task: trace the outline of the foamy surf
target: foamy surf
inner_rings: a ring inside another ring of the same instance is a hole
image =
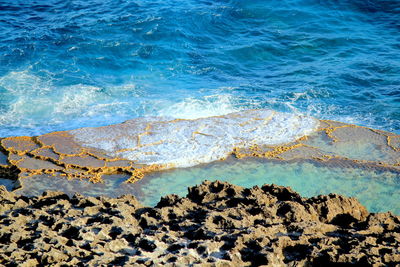
[[[319,124],[317,120],[311,117],[277,112],[270,110],[262,109],[260,110],[250,110],[232,113],[224,116],[218,116],[189,120],[185,119],[167,120],[160,118],[137,118],[124,123],[105,127],[93,128],[85,128],[69,131],[74,137],[76,142],[83,146],[106,151],[110,156],[132,160],[137,163],[150,165],[155,164],[177,167],[187,167],[210,162],[226,158],[236,147],[249,147],[253,145],[273,145],[289,143],[316,130]]]

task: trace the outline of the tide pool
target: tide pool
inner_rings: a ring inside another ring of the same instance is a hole
[[[269,162],[261,159],[247,159],[243,161],[236,161],[218,162],[208,165],[186,169],[179,169],[159,173],[151,174],[138,183],[143,194],[142,201],[150,206],[158,202],[160,196],[173,193],[183,196],[187,193],[186,187],[199,184],[204,180],[220,180],[246,187],[250,187],[255,185],[274,184],[291,187],[305,197],[309,197],[324,194],[335,193],[356,198],[372,212],[392,211],[396,214],[400,214],[400,204],[398,196],[400,192],[400,172],[381,171],[372,169],[366,169],[347,166],[328,167],[309,162],[295,162],[291,163]]]
[[[101,127],[89,127],[66,131],[60,131],[33,137],[23,136],[0,139],[0,176],[17,181],[14,187],[22,187],[16,192],[29,195],[39,194],[45,190],[61,190],[72,195],[76,192],[95,196],[104,195],[116,197],[122,194],[133,194],[146,205],[155,205],[162,196],[173,193],[183,196],[189,186],[201,183],[204,179],[213,180],[218,179],[246,187],[268,183],[290,186],[304,196],[308,197],[323,194],[336,193],[357,198],[372,211],[399,211],[400,175],[399,161],[400,151],[400,136],[392,133],[339,122],[323,120],[265,109],[259,109],[231,113],[226,115],[188,120],[151,117],[136,118],[123,123]],[[4,183],[10,189],[10,183]]]
[[[400,204],[398,196],[400,192],[400,172],[396,170],[386,170],[382,168],[364,166],[344,161],[328,165],[321,163],[309,161],[294,161],[290,162],[272,161],[254,158],[239,160],[231,158],[225,161],[220,161],[189,168],[183,168],[149,174],[141,180],[133,184],[123,183],[129,177],[122,175],[113,175],[106,178],[103,184],[95,184],[81,180],[68,180],[64,178],[57,178],[44,175],[20,180],[23,187],[17,191],[18,194],[29,195],[36,195],[46,190],[61,190],[71,195],[77,192],[90,196],[96,196],[103,195],[111,197],[117,197],[124,194],[132,194],[145,205],[154,206],[162,196],[169,194],[177,194],[184,197],[187,192],[187,187],[196,185],[205,180],[219,180],[246,187],[273,183],[278,185],[289,186],[304,197],[310,197],[322,194],[336,193],[351,197],[355,197],[372,212],[382,212],[391,211],[396,214],[400,215]]]

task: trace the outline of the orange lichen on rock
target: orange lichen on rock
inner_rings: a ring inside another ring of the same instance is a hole
[[[105,167],[105,161],[101,160],[89,155],[83,154],[84,155],[74,156],[76,155],[72,156],[66,155],[68,156],[62,156],[60,160],[62,162],[67,166],[74,166],[82,168],[100,168]]]
[[[5,138],[1,140],[1,146],[6,150],[20,155],[24,155],[24,154],[33,150],[40,147],[39,146],[32,138],[33,137],[24,136],[20,136],[18,137],[11,137]]]
[[[39,136],[35,139],[44,147],[51,147],[57,154],[74,155],[78,155],[82,153],[84,149],[79,145],[75,142],[73,136],[68,133],[69,132],[62,131],[60,132],[55,132]]]
[[[63,168],[49,161],[37,159],[38,158],[24,157],[16,164],[15,164],[21,171],[38,170],[59,170]]]
[[[68,179],[86,179],[94,183],[103,182],[102,175],[121,173],[128,173],[132,175],[128,182],[133,182],[143,178],[144,174],[161,169],[166,167],[160,165],[142,166],[136,165],[131,161],[119,158],[105,156],[102,152],[87,148],[82,147],[75,143],[72,137],[67,132],[58,132],[36,137],[13,137],[2,139],[1,143],[4,153],[1,153],[1,166],[0,174],[10,177],[2,173],[12,173],[18,178],[28,178],[37,175],[41,175],[48,174],[54,176],[62,176]],[[13,172],[10,171],[13,166]]]
[[[280,146],[276,147],[271,151],[266,152],[264,153],[264,157],[279,158],[279,155],[285,152],[299,147],[304,146],[304,144],[298,143],[297,144],[286,146]]]
[[[41,175],[48,174],[54,176],[63,176],[69,179],[86,179],[95,183],[103,181],[102,176],[106,174],[111,174],[123,172],[129,173],[133,173],[135,169],[132,162],[124,159],[106,156],[101,151],[97,151],[89,148],[85,148],[75,143],[72,136],[65,132],[57,132],[35,137],[13,137],[5,138],[0,140],[2,157],[0,157],[0,174],[4,177],[10,178],[10,175],[13,175],[12,179],[23,178],[28,178],[37,175]]]
[[[159,171],[171,168],[171,166],[162,165],[156,164],[148,166],[142,166],[144,167],[134,169],[131,173],[131,177],[124,182],[129,183],[133,183],[139,180],[144,178],[145,175],[152,172]]]
[[[300,137],[293,143],[271,146],[253,145],[249,147],[235,147],[232,153],[236,158],[253,157],[257,157],[269,159],[286,160],[302,159],[315,160],[322,162],[326,162],[334,160],[342,160],[352,162],[358,164],[363,164],[393,169],[397,169],[400,165],[400,136],[388,132],[371,129],[366,127],[332,121],[321,121],[320,127],[312,135]],[[364,149],[373,149],[368,151]]]
[[[313,157],[311,158],[319,161],[326,161],[331,160],[336,158],[340,158],[341,157],[330,155],[324,155],[317,157]]]
[[[61,176],[71,179],[86,179],[92,182],[103,182],[103,175],[124,173],[132,176],[125,182],[133,183],[141,179],[148,173],[173,168],[175,163],[159,164],[152,164],[153,155],[170,155],[172,150],[155,150],[150,148],[164,143],[180,145],[180,140],[165,141],[165,136],[156,137],[157,130],[164,128],[166,123],[172,123],[182,121],[180,120],[166,122],[149,123],[141,125],[143,132],[136,134],[137,139],[132,139],[135,135],[123,135],[133,126],[128,123],[123,124],[124,128],[115,135],[105,135],[113,139],[117,139],[128,144],[135,143],[132,148],[121,148],[119,143],[113,144],[111,152],[106,150],[103,145],[100,149],[86,146],[78,141],[68,132],[56,132],[34,137],[21,136],[0,139],[0,174],[15,179],[47,174],[55,176]],[[285,161],[301,159],[313,160],[325,163],[336,160],[342,160],[359,164],[366,164],[388,168],[400,169],[400,135],[339,122],[324,120],[319,123],[319,128],[309,135],[305,135],[292,142],[273,145],[257,144],[254,138],[243,139],[230,153],[230,146],[224,147],[224,141],[217,146],[228,156],[231,152],[236,158],[255,157]],[[201,138],[214,137],[222,126],[218,125],[207,132],[203,132],[201,127],[191,132],[190,138],[197,140]],[[145,164],[137,164],[139,160],[128,160],[122,152],[139,149],[145,146],[147,150],[139,151],[144,158],[150,158]],[[109,126],[112,128],[100,127],[101,131],[115,132],[114,126]],[[258,130],[258,128],[248,127],[245,132]],[[271,120],[272,116],[264,119],[266,124]],[[278,126],[276,135],[279,136],[280,129]],[[105,141],[99,138],[95,141],[101,142]],[[175,129],[179,134],[180,128]],[[192,122],[184,120],[188,124]]]
[[[347,124],[345,124],[333,121],[325,120],[320,120],[323,122],[327,124],[328,125],[327,127],[323,127],[317,130],[320,131],[324,131],[327,135],[328,137],[332,139],[333,142],[337,142],[340,140],[336,137],[335,137],[333,133],[338,129],[348,127],[356,127],[355,125]]]
[[[297,144],[278,146],[264,146],[264,147],[256,145],[253,145],[246,149],[247,148],[234,148],[233,152],[232,153],[235,157],[240,159],[246,157],[274,158],[279,159],[280,159],[279,155],[285,152],[299,147],[304,146],[304,144],[299,143],[295,143]]]
[[[31,154],[34,156],[43,160],[51,160],[58,161],[60,157],[60,155],[54,152],[52,148],[46,147],[42,147],[35,150],[31,151]]]
[[[398,136],[387,136],[387,142],[388,146],[392,148],[394,151],[399,152],[400,152],[400,136],[396,135]]]
[[[15,165],[25,157],[22,155],[17,154],[13,153],[9,153],[8,157],[8,161],[11,165]]]

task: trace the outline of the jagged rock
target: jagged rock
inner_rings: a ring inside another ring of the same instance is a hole
[[[316,210],[320,216],[322,222],[328,222],[339,225],[343,226],[355,222],[364,221],[368,213],[365,207],[360,204],[355,198],[349,198],[345,197],[335,194],[330,194],[327,196],[320,196],[314,197],[308,200],[308,201]]]
[[[123,239],[118,239],[120,240],[113,240],[107,243],[104,248],[112,252],[118,252],[125,249],[128,245],[127,241]]]
[[[174,266],[179,265],[206,266],[317,266],[343,265],[370,266],[394,266],[400,263],[400,218],[390,213],[370,213],[355,199],[333,194],[304,199],[290,188],[273,185],[265,185],[261,187],[244,188],[227,183],[205,181],[200,185],[191,187],[186,197],[171,195],[163,197],[154,208],[144,207],[132,196],[123,196],[118,198],[88,197],[76,194],[71,198],[60,192],[45,192],[42,196],[28,198],[10,193],[0,186],[0,251],[0,264],[28,266],[45,265],[129,265],[148,266],[157,265]]]
[[[14,193],[10,192],[9,193],[4,185],[0,185],[0,201],[3,202],[8,202],[12,203],[16,201],[15,200],[16,195]]]

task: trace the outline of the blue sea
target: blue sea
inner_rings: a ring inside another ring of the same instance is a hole
[[[310,115],[323,119],[332,119],[400,133],[400,0],[318,0],[246,1],[171,0],[153,1],[103,0],[41,0],[37,1],[0,0],[0,136],[35,135],[53,131],[118,123],[135,117],[158,116],[193,118],[224,114],[249,108],[268,108],[280,111]]]

